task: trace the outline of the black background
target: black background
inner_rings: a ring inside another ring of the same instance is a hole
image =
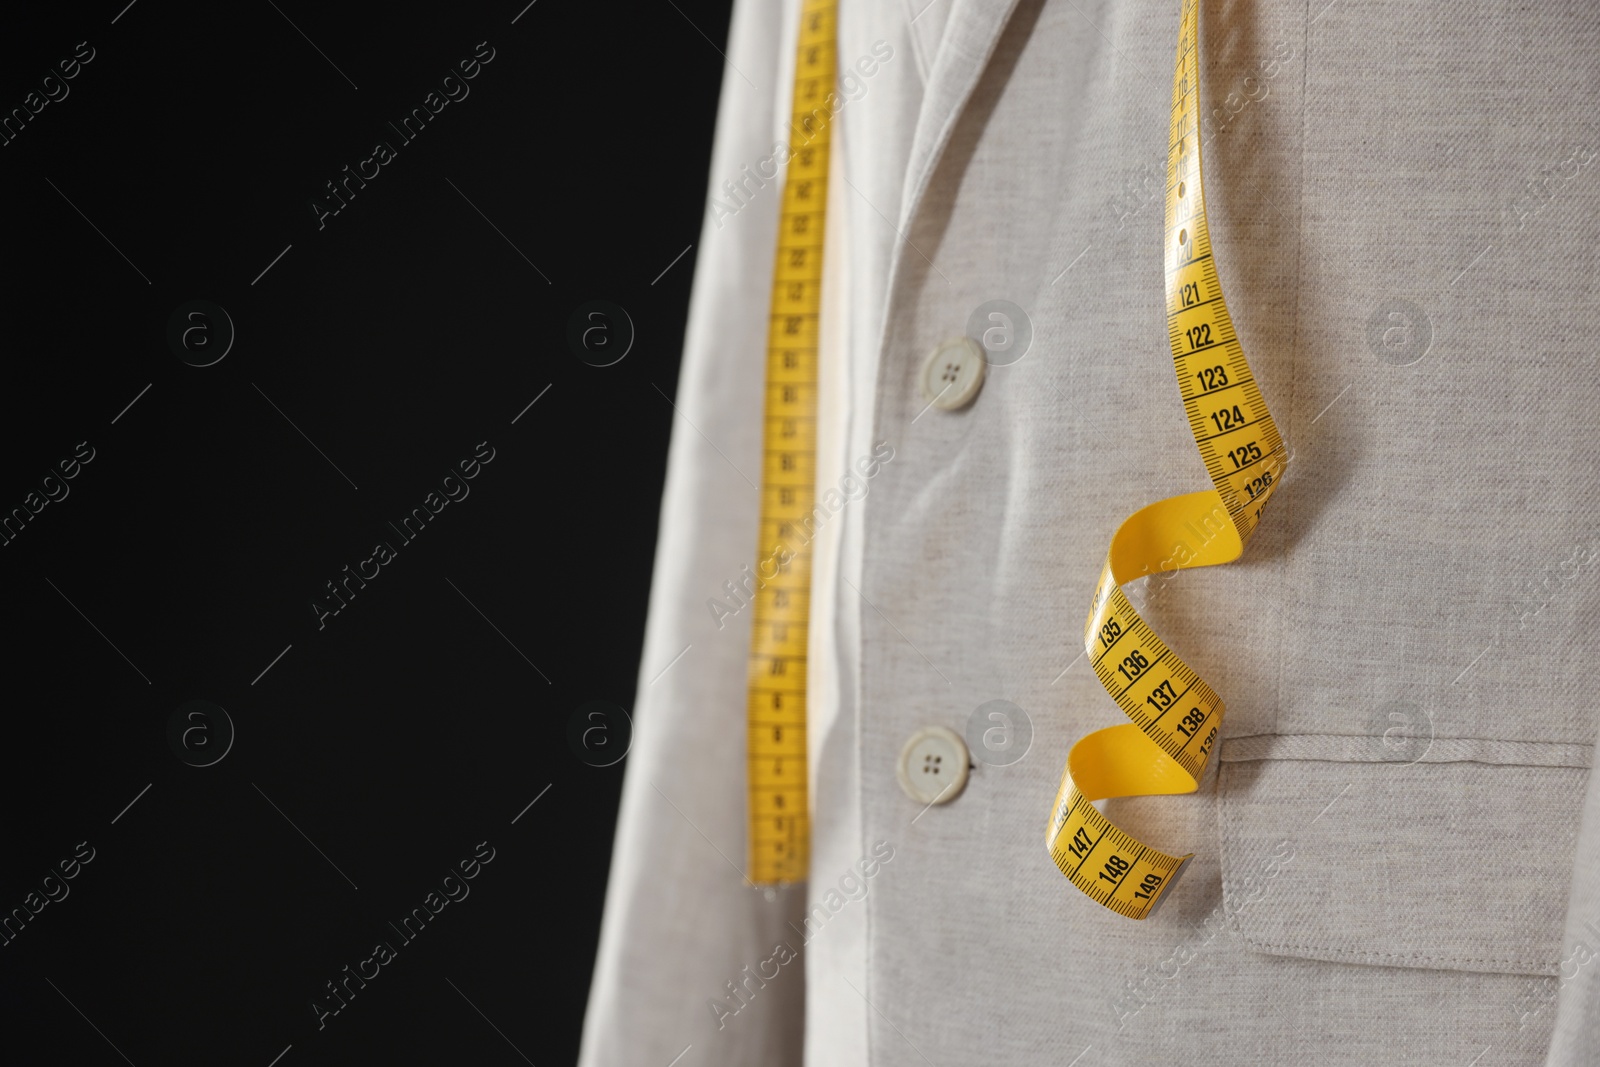
[[[726,0],[577,5],[553,0],[343,9],[259,0],[232,5],[111,1],[9,15],[0,43],[0,110],[9,113],[83,40],[95,56],[0,152],[6,353],[0,515],[15,509],[84,440],[95,457],[0,550],[7,619],[0,915],[10,914],[83,841],[96,855],[0,952],[8,1062],[262,1064],[572,1062],[587,997],[623,765],[588,767],[568,743],[568,719],[591,699],[632,708],[689,284],[701,218],[728,13]],[[227,757],[207,768],[185,765],[167,739],[168,717],[191,698],[222,705],[237,731]],[[638,336],[621,363],[586,366],[566,342],[574,309],[597,298],[625,307]],[[190,367],[167,344],[168,318],[194,298],[225,307],[237,337],[220,363]],[[387,129],[485,40],[495,55],[410,145]],[[485,440],[495,457],[410,545],[388,531]],[[495,859],[407,945],[390,930],[485,840]],[[384,138],[397,156],[321,228],[307,203]],[[386,939],[398,956],[320,1028],[310,1002]],[[320,627],[311,604],[384,539],[398,556]]]

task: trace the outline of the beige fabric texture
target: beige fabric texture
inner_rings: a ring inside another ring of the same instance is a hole
[[[1111,532],[1139,506],[1209,484],[1181,410],[1165,333],[1159,242],[1177,0],[840,0],[839,63],[858,72],[837,119],[828,233],[820,490],[838,489],[819,539],[810,682],[814,832],[811,882],[768,895],[743,883],[746,609],[717,616],[755,556],[765,329],[780,187],[763,164],[784,132],[798,2],[736,0],[680,381],[635,722],[581,1062],[586,1067],[1338,1064],[1571,1065],[1600,1063],[1600,783],[1590,778],[1600,705],[1586,678],[1600,626],[1600,363],[1600,22],[1586,3],[1201,2],[1203,167],[1218,273],[1244,347],[1293,460],[1243,560],[1136,588],[1148,620],[1228,702],[1220,749],[1195,795],[1108,801],[1110,817],[1154,846],[1196,856],[1149,920],[1131,923],[1083,898],[1051,864],[1042,836],[1068,748],[1121,716],[1078,657],[1084,617]],[[930,724],[964,733],[975,708],[1001,698],[1026,711],[1032,748],[1005,767],[977,758],[962,796],[925,810],[899,790],[894,765],[907,736]],[[993,366],[971,407],[929,409],[917,383],[924,358],[995,298],[1027,312],[1033,344],[1018,362]],[[882,441],[893,458],[846,480]]]

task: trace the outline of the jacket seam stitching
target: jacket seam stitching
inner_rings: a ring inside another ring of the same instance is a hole
[[[1488,957],[1470,957],[1450,955],[1432,955],[1420,953],[1392,953],[1338,948],[1331,945],[1314,943],[1310,944],[1268,941],[1240,933],[1241,937],[1252,947],[1264,949],[1315,951],[1356,960],[1389,959],[1407,959],[1434,962],[1467,963],[1488,963],[1503,964],[1527,968],[1542,974],[1552,965],[1548,962],[1514,958]]]

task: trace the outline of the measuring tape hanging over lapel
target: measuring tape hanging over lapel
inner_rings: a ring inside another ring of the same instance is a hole
[[[1047,845],[1058,869],[1091,899],[1127,917],[1146,918],[1189,855],[1173,857],[1117,829],[1091,802],[1105,798],[1194,792],[1219,736],[1225,705],[1210,686],[1153,633],[1122,592],[1122,584],[1153,572],[1224,564],[1238,558],[1259,521],[1263,505],[1279,483],[1285,462],[1285,449],[1241,349],[1217,279],[1207,227],[1200,156],[1197,0],[1184,0],[1171,106],[1163,243],[1168,333],[1185,413],[1214,488],[1150,504],[1124,521],[1113,537],[1084,630],[1085,653],[1099,681],[1131,721],[1086,735],[1070,751],[1047,832]],[[1204,532],[1199,545],[1190,547],[1196,530]]]
[[[792,97],[790,156],[785,175],[769,318],[757,578],[748,666],[747,765],[749,841],[748,878],[755,885],[776,885],[805,880],[809,861],[809,813],[806,714],[811,558],[809,529],[801,524],[812,515],[815,494],[818,334],[832,108],[835,90],[836,0],[803,2]]]

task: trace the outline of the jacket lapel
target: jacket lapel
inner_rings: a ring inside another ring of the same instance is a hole
[[[947,20],[919,112],[901,202],[900,233],[908,233],[932,173],[948,141],[952,129],[990,57],[1017,0],[955,0]]]

